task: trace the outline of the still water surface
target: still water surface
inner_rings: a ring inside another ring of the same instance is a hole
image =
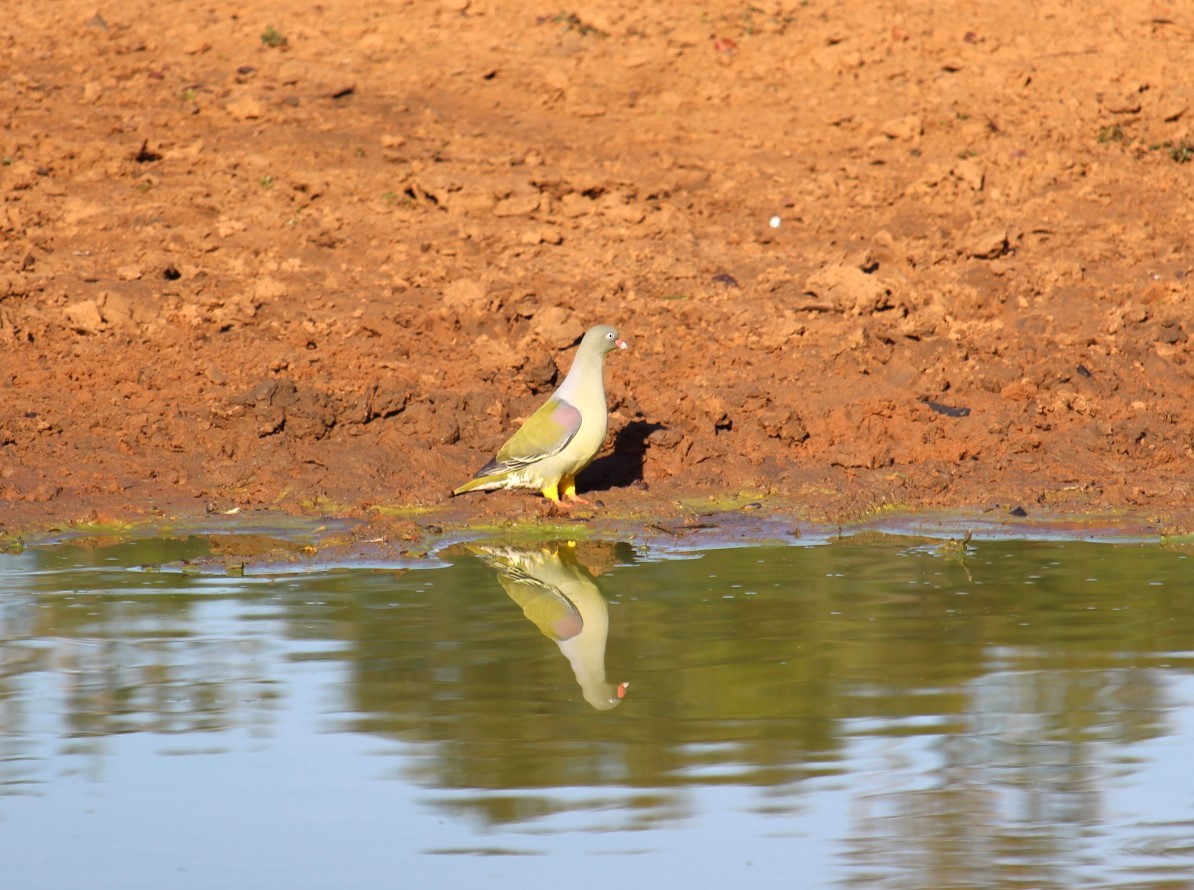
[[[623,544],[469,546],[443,568],[404,571],[353,568],[238,577],[182,570],[211,552],[214,538],[36,547],[0,558],[0,859],[4,888],[596,887],[693,886],[924,888],[1179,887],[1194,876],[1194,559],[1188,549],[1153,544],[977,540],[964,550],[891,535],[796,547],[747,547],[662,556]]]

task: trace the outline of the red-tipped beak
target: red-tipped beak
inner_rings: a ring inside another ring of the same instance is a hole
[[[629,349],[629,344],[624,340],[619,338],[616,342],[617,347],[620,349]]]
[[[618,699],[623,699],[629,686],[629,682],[622,682],[616,689],[616,694]]]

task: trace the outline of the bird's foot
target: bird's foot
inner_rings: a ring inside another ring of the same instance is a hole
[[[561,481],[560,486],[560,493],[563,499],[574,504],[579,504],[590,505],[590,501],[578,495],[576,491],[576,484],[575,479],[569,477]]]

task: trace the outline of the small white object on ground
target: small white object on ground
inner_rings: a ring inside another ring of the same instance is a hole
[[[782,222],[781,218],[777,215],[770,217],[769,224],[771,228],[779,228]]]

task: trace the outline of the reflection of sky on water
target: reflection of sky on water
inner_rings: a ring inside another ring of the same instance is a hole
[[[933,598],[905,593],[912,579],[949,589],[951,564],[923,552],[924,571],[848,601],[824,581],[795,585],[790,577],[879,576],[875,562],[856,572],[841,552],[807,564],[809,550],[751,553],[748,566],[726,554],[688,563],[706,587],[683,598],[678,563],[606,566],[594,577],[610,601],[609,660],[635,686],[619,709],[599,714],[584,702],[570,664],[476,561],[431,573],[333,573],[276,579],[192,577],[97,568],[74,574],[68,590],[46,591],[47,576],[11,577],[0,600],[0,846],[6,880],[19,887],[418,886],[639,885],[646,875],[704,887],[749,877],[753,886],[1022,886],[1026,873],[1041,886],[1158,886],[1187,872],[1194,861],[1194,681],[1189,672],[1193,630],[1167,599],[1137,602],[1132,628],[1099,617],[1109,600],[1049,599],[1039,616],[996,591],[960,619]],[[741,582],[756,594],[727,602]]]
[[[876,724],[857,730],[847,756],[851,773],[848,872],[876,887],[914,887],[930,873],[949,886],[951,881],[986,886],[1011,886],[1027,866],[1033,880],[1059,886],[1113,885],[1166,879],[1171,868],[1188,869],[1194,849],[1194,785],[1187,766],[1194,749],[1194,677],[1157,673],[1155,688],[1167,718],[1163,737],[1120,745],[1109,730],[1102,739],[1063,742],[1042,729],[1041,714],[1015,709],[1038,692],[1042,677],[1031,674],[997,674],[976,680],[974,724],[959,734],[886,737]],[[1158,849],[1167,830],[1156,821],[1158,814],[1180,814],[1185,847],[1181,863],[1168,863]],[[1114,677],[1097,677],[1098,681],[1114,688]],[[1114,722],[1099,727],[1113,731]]]

